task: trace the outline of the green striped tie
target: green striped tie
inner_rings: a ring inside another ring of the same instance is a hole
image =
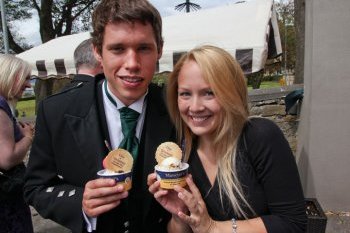
[[[123,148],[131,153],[135,161],[137,157],[138,153],[138,147],[139,143],[137,138],[136,135],[136,131],[137,121],[140,114],[137,112],[127,107],[122,107],[124,108],[119,109],[121,121],[122,130],[124,137],[119,146],[119,148]]]

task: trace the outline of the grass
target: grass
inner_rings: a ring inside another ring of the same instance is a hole
[[[261,83],[260,88],[261,89],[265,89],[269,88],[280,87],[280,83],[277,81],[265,81]],[[252,90],[252,87],[250,86],[248,86],[248,90]]]
[[[18,111],[19,116],[17,117],[22,117],[24,112],[26,117],[31,117],[35,116],[35,99],[24,99],[19,101],[18,100],[16,108]]]

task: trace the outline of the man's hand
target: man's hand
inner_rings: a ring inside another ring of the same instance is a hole
[[[115,180],[111,179],[96,179],[86,183],[83,195],[82,206],[84,212],[87,216],[92,217],[96,217],[101,214],[106,212],[116,207],[120,204],[121,200],[128,196],[128,192],[124,190],[123,185],[116,185]]]

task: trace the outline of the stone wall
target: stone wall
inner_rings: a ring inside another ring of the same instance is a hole
[[[280,88],[274,88],[262,90],[255,90],[249,91],[250,106],[250,110],[251,116],[256,116],[263,117],[269,119],[273,121],[280,127],[289,143],[292,150],[295,155],[297,148],[297,132],[299,121],[299,115],[292,115],[286,114],[285,107],[285,96],[292,91],[303,87],[299,85],[292,85],[282,89]]]

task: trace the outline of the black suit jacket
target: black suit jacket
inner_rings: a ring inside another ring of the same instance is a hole
[[[25,179],[25,198],[44,218],[48,218],[70,229],[74,232],[85,232],[85,227],[82,212],[82,196],[85,183],[96,178],[96,172],[102,168],[102,160],[108,153],[104,140],[109,141],[108,131],[102,101],[101,80],[103,76],[97,76],[94,82],[88,82],[43,100],[40,104],[36,122],[36,135],[32,146]],[[174,140],[175,132],[170,120],[164,103],[161,89],[151,84],[147,96],[147,105],[145,119],[140,143],[139,154],[135,170],[133,174],[133,188],[129,193],[129,197],[113,210],[98,217],[97,231],[105,233],[112,232],[156,232],[164,232],[166,223],[170,215],[156,202],[148,191],[147,182],[147,175],[154,171],[156,147],[164,141]]]
[[[61,89],[61,91],[65,91],[71,88],[75,88],[77,85],[81,85],[86,84],[89,82],[94,82],[95,77],[90,75],[84,74],[75,74],[73,79],[66,85]]]

